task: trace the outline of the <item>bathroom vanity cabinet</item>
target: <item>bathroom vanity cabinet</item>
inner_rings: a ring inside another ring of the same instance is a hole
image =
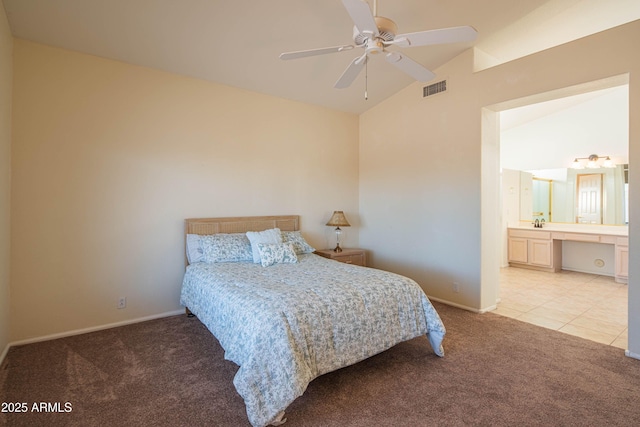
[[[548,228],[536,229],[526,226],[508,228],[508,260],[510,266],[527,268],[552,272],[559,272],[562,268],[562,245],[563,241],[585,242],[610,245],[615,245],[615,281],[621,283],[628,283],[628,237],[619,232],[605,227],[575,227],[554,225]]]
[[[518,264],[519,266],[532,267],[536,269],[555,272],[561,270],[561,242],[552,240],[550,232],[513,229],[509,229],[508,256],[510,264]]]

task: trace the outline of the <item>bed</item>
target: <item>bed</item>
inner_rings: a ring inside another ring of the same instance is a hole
[[[187,263],[181,293],[181,304],[204,324],[219,341],[225,352],[225,358],[234,362],[239,368],[234,378],[234,386],[245,402],[249,422],[254,426],[277,425],[283,423],[285,408],[302,394],[313,379],[321,375],[363,360],[406,340],[426,335],[437,356],[444,356],[442,345],[445,329],[436,311],[420,287],[411,279],[389,272],[337,262],[315,255],[299,232],[299,216],[282,216],[186,219]],[[249,243],[251,249],[247,249],[243,237],[246,233],[255,239],[265,234],[277,239],[277,232],[284,240],[280,243]],[[231,238],[241,246],[239,250],[229,249],[231,245],[210,243],[223,241],[228,243]],[[258,249],[259,262],[252,258],[254,249]],[[270,257],[276,249],[286,255]],[[199,242],[198,251],[194,251],[194,241]]]

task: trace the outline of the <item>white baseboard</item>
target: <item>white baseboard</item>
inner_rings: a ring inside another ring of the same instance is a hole
[[[562,266],[562,270],[576,272],[589,274],[603,276],[611,277],[615,277],[615,273],[603,272],[596,272],[583,269],[574,268]]]
[[[3,355],[4,356],[10,347],[57,339],[60,338],[88,333],[123,326],[161,318],[173,316],[185,313],[184,309],[142,317],[108,324],[107,324],[86,328],[73,330],[65,332],[38,337],[28,339],[9,343]],[[0,364],[2,360],[0,357]]]
[[[625,350],[625,356],[636,359],[640,360],[640,354],[632,352],[628,350]]]
[[[482,314],[484,313],[491,312],[497,309],[497,303],[486,308],[478,310],[478,313]]]
[[[0,355],[0,365],[2,365],[2,363],[4,360],[8,352],[10,347],[11,347],[11,343],[8,343],[5,348],[1,354]]]
[[[469,311],[480,314],[495,310],[497,307],[496,305],[483,309],[479,309],[463,305],[446,300],[434,297],[428,295],[428,298],[433,301],[435,301]]]

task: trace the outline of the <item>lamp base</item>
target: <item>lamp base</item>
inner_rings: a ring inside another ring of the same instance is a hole
[[[338,242],[336,246],[333,250],[333,251],[338,253],[341,252],[342,252],[342,248],[340,246]]]

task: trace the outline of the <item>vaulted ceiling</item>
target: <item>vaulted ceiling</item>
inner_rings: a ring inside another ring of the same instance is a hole
[[[362,52],[355,50],[289,61],[278,59],[281,52],[351,44],[353,23],[341,0],[61,0],[2,0],[14,37],[246,89],[349,112],[361,113],[413,82],[411,78],[379,57],[369,61],[367,73],[368,100],[364,100],[365,76],[363,72],[348,89],[334,89],[333,85],[351,61]],[[465,50],[475,46],[500,62],[636,19],[640,16],[640,2],[636,0],[482,0],[378,0],[377,14],[392,19],[403,33],[465,25],[473,26],[479,33],[477,41],[404,49],[404,53],[433,71]]]

